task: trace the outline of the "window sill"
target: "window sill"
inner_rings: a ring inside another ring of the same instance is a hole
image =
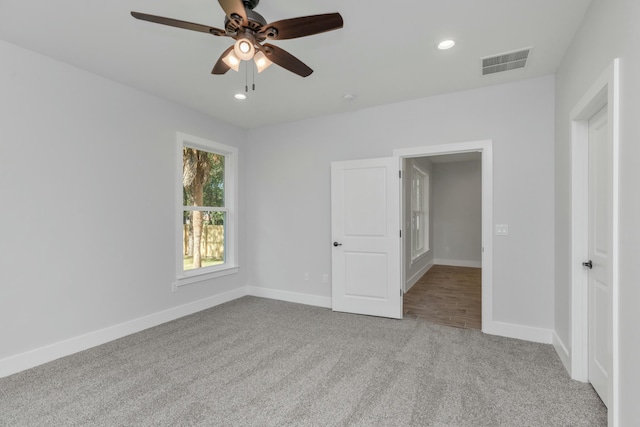
[[[219,269],[212,271],[198,273],[194,273],[190,275],[187,275],[180,277],[179,276],[173,284],[175,288],[201,282],[222,277],[238,273],[239,271],[239,266],[235,266],[230,266]]]
[[[429,249],[418,254],[414,257],[411,259],[410,266],[411,266],[417,262],[418,262],[428,254],[432,251]]]

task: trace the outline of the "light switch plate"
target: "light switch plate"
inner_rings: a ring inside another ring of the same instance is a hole
[[[498,236],[505,236],[509,235],[509,232],[508,225],[504,224],[497,224],[496,226],[496,230],[495,234]]]

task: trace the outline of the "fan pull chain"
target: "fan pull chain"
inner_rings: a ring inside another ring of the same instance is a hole
[[[252,90],[255,91],[255,68],[252,63]]]
[[[248,93],[248,68],[247,61],[245,61],[245,92]]]

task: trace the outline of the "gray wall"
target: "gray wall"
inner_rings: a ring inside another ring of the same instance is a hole
[[[334,161],[392,156],[393,149],[488,139],[492,139],[494,146],[494,218],[496,222],[510,224],[510,237],[494,240],[494,308],[492,316],[496,321],[550,331],[553,323],[553,75],[515,83],[433,97],[263,128],[249,131],[247,178],[250,185],[247,199],[249,204],[248,232],[252,241],[249,250],[249,285],[266,291],[271,290],[279,295],[300,293],[326,299],[331,297],[331,285],[321,282],[322,273],[331,272],[330,219],[330,163]],[[539,267],[534,270],[528,268],[529,259],[539,259]],[[310,281],[303,281],[304,272],[310,272]]]
[[[439,163],[433,165],[433,240],[434,260],[435,264],[481,267],[482,255],[482,194],[481,161],[467,161],[463,162]]]
[[[176,130],[240,148],[240,169],[246,169],[245,132],[184,108],[4,42],[0,40],[0,199],[3,203],[0,232],[0,359],[139,319],[242,287],[247,281],[245,272],[216,280],[187,286],[172,294],[170,285],[175,279]],[[246,180],[240,178],[240,263],[246,262]]]

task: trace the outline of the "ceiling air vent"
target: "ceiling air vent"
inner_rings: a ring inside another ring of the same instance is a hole
[[[532,48],[530,47],[525,49],[496,55],[489,57],[482,58],[482,75],[486,75],[506,71],[525,67],[528,58]]]

